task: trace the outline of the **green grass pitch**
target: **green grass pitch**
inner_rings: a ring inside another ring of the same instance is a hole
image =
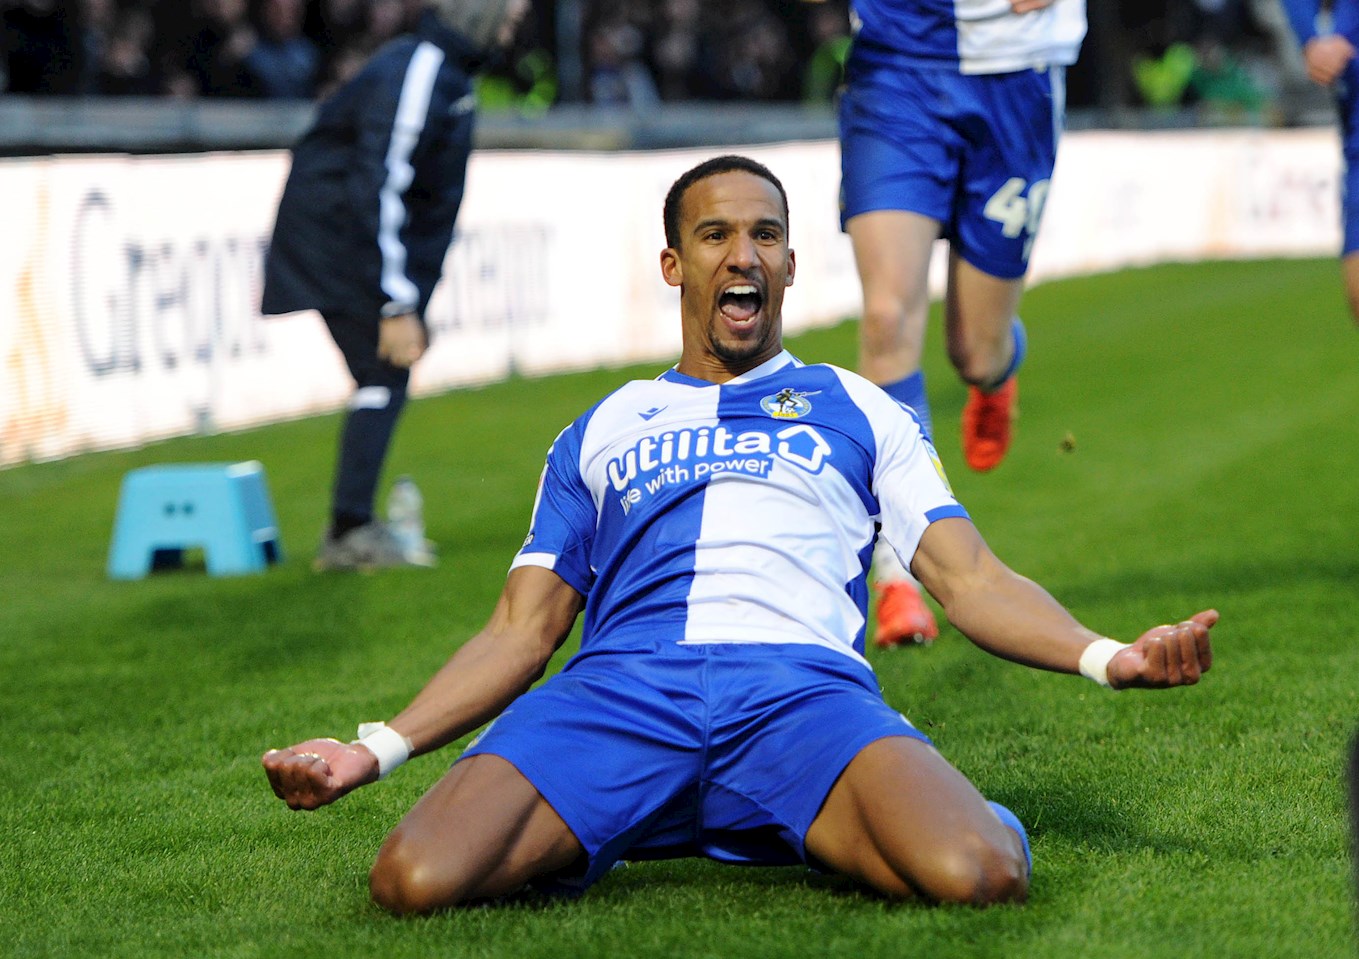
[[[423,486],[430,535],[443,546],[441,567],[370,576],[313,576],[308,563],[323,522],[337,416],[0,471],[0,729],[0,955],[8,957],[766,957],[1352,957],[1354,904],[1344,782],[1347,747],[1359,721],[1359,336],[1345,312],[1334,261],[1274,261],[1161,267],[1040,285],[1025,298],[1031,340],[1015,448],[999,470],[980,477],[962,467],[955,429],[964,391],[946,365],[937,323],[926,350],[939,447],[957,492],[998,554],[1048,588],[1090,626],[1122,638],[1211,605],[1221,609],[1214,670],[1198,688],[1162,693],[1108,693],[1083,680],[1031,671],[988,658],[947,628],[934,647],[872,654],[886,693],[987,794],[1009,805],[1029,826],[1037,865],[1029,904],[985,910],[889,903],[802,869],[741,869],[697,861],[638,864],[612,874],[576,903],[520,903],[411,921],[390,919],[366,899],[366,872],[382,836],[457,754],[421,757],[386,781],[315,814],[291,813],[271,796],[257,761],[262,750],[313,735],[350,736],[357,721],[389,717],[485,618],[524,533],[543,452],[563,424],[628,375],[654,376],[664,364],[497,385],[413,402],[398,437],[387,476],[410,471]],[[119,480],[128,469],[156,462],[255,459],[264,462],[282,530],[285,561],[262,576],[218,580],[192,568],[125,584],[103,575]],[[849,323],[790,342],[801,357],[853,366],[855,326]]]

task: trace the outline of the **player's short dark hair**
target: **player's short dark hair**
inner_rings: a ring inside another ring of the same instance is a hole
[[[687,190],[696,183],[711,176],[731,172],[747,172],[767,180],[777,189],[783,204],[785,228],[789,217],[789,208],[787,194],[781,182],[766,166],[745,156],[728,154],[708,159],[682,174],[672,185],[666,197],[663,210],[664,227],[667,246],[671,248],[680,248],[680,207]]]

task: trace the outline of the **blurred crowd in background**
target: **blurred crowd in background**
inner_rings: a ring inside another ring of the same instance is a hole
[[[412,25],[424,0],[0,0],[0,91],[16,94],[310,99],[323,96],[354,72],[379,45]],[[849,41],[848,0],[537,0],[513,51],[482,80],[482,108],[537,112],[565,102],[643,109],[661,103],[692,101],[830,102]],[[1277,122],[1279,106],[1303,74],[1278,0],[1091,0],[1089,33],[1080,62],[1069,72],[1069,107],[1179,109],[1190,106],[1244,122]]]

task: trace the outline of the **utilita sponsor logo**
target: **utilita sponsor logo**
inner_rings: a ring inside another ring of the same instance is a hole
[[[831,445],[809,424],[796,424],[773,433],[755,430],[735,433],[722,426],[664,432],[658,436],[647,436],[622,455],[610,460],[606,468],[610,484],[620,493],[632,486],[638,478],[674,467],[683,468],[677,479],[702,478],[721,472],[766,473],[771,459],[777,459],[814,474],[819,473],[832,451]]]

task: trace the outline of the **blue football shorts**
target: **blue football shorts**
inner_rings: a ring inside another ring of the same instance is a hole
[[[891,65],[853,65],[838,109],[842,173],[841,225],[862,212],[903,209],[940,221],[942,236],[971,264],[993,276],[1012,279],[1024,276],[1046,199],[1065,112],[1064,69],[1059,66],[1001,74],[963,75],[951,70],[916,67],[898,61]]]
[[[516,700],[466,750],[462,758],[485,753],[505,758],[538,789],[583,845],[589,860],[583,876],[567,878],[566,887],[584,890],[620,860],[702,856],[737,864],[784,865],[806,862],[805,835],[843,769],[867,744],[892,735],[931,741],[884,702],[871,671],[849,658],[821,647],[790,644],[717,644],[688,646],[658,643],[650,649],[578,655],[560,674]]]

